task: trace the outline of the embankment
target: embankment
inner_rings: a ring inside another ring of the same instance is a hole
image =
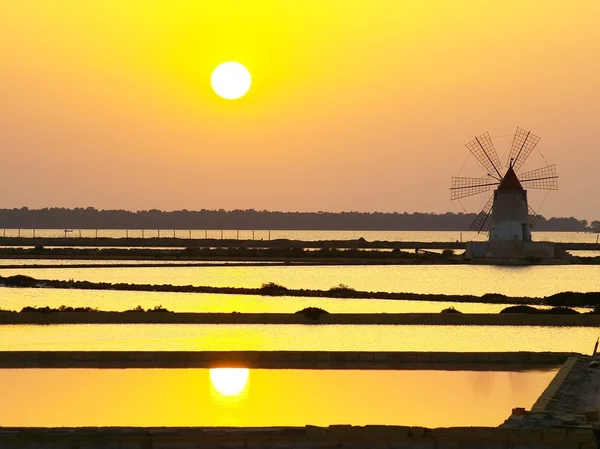
[[[339,265],[366,264],[372,265],[457,264],[467,264],[472,262],[453,252],[465,250],[465,243],[453,242],[371,242],[354,240],[350,241],[324,241],[312,242],[285,240],[267,241],[216,240],[148,239],[13,239],[0,237],[0,258],[9,259],[72,259],[95,260],[230,261],[272,262]],[[553,264],[600,264],[600,257],[571,257],[567,259],[537,260],[480,260],[479,263],[518,265]],[[561,251],[576,250],[600,250],[600,244],[565,244],[555,244]]]
[[[323,314],[314,319],[303,314],[277,313],[184,313],[162,312],[99,312],[52,312],[48,313],[30,312],[0,312],[0,325],[29,324],[45,325],[54,324],[251,324],[274,325],[430,325],[497,326],[553,326],[600,327],[600,314],[553,315],[549,314],[468,314],[433,313],[374,314]]]
[[[325,351],[131,351],[0,351],[0,368],[199,368],[232,367],[283,369],[402,369],[455,370],[521,370],[535,368],[561,366],[573,353],[535,352],[381,352]]]
[[[267,283],[258,288],[236,287],[222,287],[162,284],[138,284],[56,280],[38,279],[22,275],[16,275],[7,277],[0,276],[0,284],[9,287],[97,290],[164,292],[183,293],[198,293],[246,295],[337,298],[360,299],[409,300],[427,301],[527,305],[577,306],[581,307],[589,305],[600,304],[600,292],[563,292],[543,298],[527,297],[511,297],[500,294],[490,293],[479,296],[473,295],[424,294],[404,292],[381,292],[361,291],[341,285],[326,290],[310,289],[290,289],[274,283]]]
[[[460,427],[431,429],[420,427],[370,425],[364,426],[332,425],[328,427],[307,426],[303,427],[226,428],[201,428],[117,428],[0,428],[0,446],[5,449],[33,447],[42,447],[46,449],[113,447],[128,449],[153,448],[174,449],[197,447],[240,449],[253,448],[378,448],[384,449],[423,448],[448,449],[452,448],[539,449],[551,447],[569,449],[591,449],[597,447],[598,437],[592,428],[547,428],[515,429],[484,427]]]

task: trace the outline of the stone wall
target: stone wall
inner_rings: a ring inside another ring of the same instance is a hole
[[[345,351],[203,351],[199,352],[187,351],[0,351],[0,368],[198,368],[209,368],[223,366],[256,368],[321,369],[433,369],[456,370],[460,369],[477,370],[515,370],[556,366],[561,366],[573,353],[501,352],[363,352]]]
[[[533,412],[544,412],[546,408],[554,398],[557,392],[566,380],[580,357],[573,356],[568,358],[566,362],[562,366],[557,374],[537,400],[530,410]]]
[[[463,427],[429,429],[421,427],[387,426],[372,425],[366,426],[333,425],[328,427],[250,428],[23,428],[0,428],[0,449],[22,449],[36,447],[48,449],[75,449],[108,447],[118,449],[160,449],[207,448],[240,449],[267,448],[279,449],[294,448],[360,448],[403,449],[415,448],[428,449],[485,448],[504,449],[514,448],[529,449],[553,448],[572,449],[597,449],[598,437],[591,428],[578,428],[574,429],[558,428],[540,429],[532,428],[510,429],[505,428]]]

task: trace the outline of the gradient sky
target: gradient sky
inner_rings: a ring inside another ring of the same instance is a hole
[[[550,193],[540,212],[546,215],[600,219],[598,129],[600,111],[600,1],[539,1],[269,0],[0,0],[0,146],[2,166],[0,207],[88,206],[133,209],[254,209],[317,211],[462,211],[460,204],[449,201],[449,181],[460,172],[468,152],[463,143],[488,130],[492,136],[510,135],[518,125],[542,137],[539,146],[548,162],[557,164],[561,191]],[[234,102],[221,99],[212,92],[209,80],[214,67],[227,60],[241,61],[252,72],[253,84],[248,96]],[[524,170],[546,165],[536,150]],[[461,175],[478,176],[485,174],[469,161]],[[510,138],[495,139],[501,156],[510,142]],[[474,200],[464,205],[473,212],[483,200]],[[544,197],[532,195],[532,207],[538,208]]]

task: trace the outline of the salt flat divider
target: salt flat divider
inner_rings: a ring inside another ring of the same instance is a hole
[[[232,367],[281,369],[401,369],[505,371],[514,371],[555,367],[564,364],[567,359],[576,354],[557,352],[388,352],[358,351],[0,351],[0,368],[199,368]]]
[[[431,313],[383,313],[379,314],[349,313],[340,313],[322,314],[315,320],[300,313],[199,313],[149,312],[102,312],[98,311],[82,312],[52,312],[48,313],[34,312],[4,312],[0,313],[0,325],[37,324],[41,325],[54,324],[234,324],[295,325],[300,324],[311,325],[442,325],[485,326],[541,326],[596,327],[600,326],[600,314],[553,315],[549,314],[519,314],[515,313],[501,314]]]

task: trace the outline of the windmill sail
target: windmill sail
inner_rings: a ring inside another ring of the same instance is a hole
[[[532,206],[528,206],[529,218],[528,222],[529,222],[530,227],[533,228],[539,221],[542,217],[542,216],[536,213],[531,207]]]
[[[556,173],[556,167],[554,164],[521,174],[518,176],[521,183],[524,188],[532,189],[553,190],[558,190],[558,177]]]
[[[493,196],[492,196],[475,219],[469,228],[479,233],[488,231],[490,229],[491,219],[491,214],[493,207]]]
[[[518,171],[528,159],[541,138],[528,131],[517,127],[509,152],[506,168],[503,168],[489,133],[482,134],[466,144],[469,151],[486,171],[486,176],[478,177],[452,177],[450,189],[451,200],[457,200],[494,190],[494,194],[475,218],[470,228],[480,233],[490,231],[490,241],[516,240],[531,241],[529,228],[535,226],[543,217],[535,212],[528,204],[526,189],[558,190],[558,178],[555,164],[522,173]]]
[[[478,194],[484,192],[489,191],[493,186],[497,186],[499,182],[492,178],[487,177],[479,178],[457,177],[453,177],[451,181],[451,200],[454,200]]]
[[[493,143],[488,132],[474,139],[466,144],[466,146],[469,150],[486,170],[489,175],[499,180],[503,177],[500,171],[502,167]]]
[[[508,158],[507,165],[511,165],[516,172],[523,165],[541,138],[533,134],[529,131],[524,130],[518,127],[516,133],[515,133]]]

